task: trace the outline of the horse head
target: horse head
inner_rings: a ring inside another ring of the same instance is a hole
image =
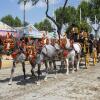
[[[65,47],[67,43],[67,42],[66,38],[62,38],[61,40],[60,38],[60,46],[61,48],[65,48]]]

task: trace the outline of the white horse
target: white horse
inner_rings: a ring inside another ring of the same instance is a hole
[[[44,60],[51,59],[52,60],[54,65],[55,71],[56,72],[56,67],[55,60],[54,60],[58,53],[59,52],[63,52],[64,48],[63,50],[60,45],[56,43],[53,45],[49,44],[44,46],[41,51],[41,52],[37,58],[36,63],[38,64],[42,64],[40,63]],[[68,54],[65,58],[66,68],[67,69],[66,74],[69,74],[69,61],[71,58],[72,68],[72,72],[74,72],[74,62],[76,57],[76,53],[78,56],[77,65],[77,69],[79,69],[79,63],[80,61],[79,56],[81,51],[81,47],[80,47],[79,43],[75,43],[73,44],[73,48],[70,47],[70,40],[66,38],[66,42],[67,41],[65,45],[65,49],[68,50]],[[47,77],[44,78],[47,79]],[[54,74],[56,75],[56,73]]]
[[[67,50],[68,53],[66,57],[64,57],[65,59],[66,68],[67,68],[66,74],[68,75],[69,73],[69,66],[70,68],[69,64],[71,64],[69,62],[71,62],[72,68],[72,72],[74,72],[74,68],[76,63],[76,70],[79,70],[80,57],[81,53],[81,49],[82,49],[80,44],[78,42],[74,42],[71,44],[70,38],[69,40],[66,36],[66,38],[64,38],[64,42],[65,41],[63,45],[64,45],[64,48],[62,49]],[[70,60],[71,60],[72,61],[70,61]]]
[[[58,53],[58,52],[60,50],[60,46],[58,44],[52,45],[51,44],[47,44],[42,48],[41,53],[38,55],[36,62],[39,66],[43,60],[44,61],[46,67],[46,77],[45,77],[45,80],[47,80],[47,74],[48,74],[48,65],[47,62],[49,62],[49,64],[50,66],[49,67],[52,67],[52,65],[51,62],[53,62],[53,65],[54,65],[54,70],[55,70],[55,77],[56,77],[56,63],[55,63],[55,58]],[[40,67],[39,67],[40,68]],[[40,69],[39,70],[40,70]]]
[[[11,85],[12,83],[13,76],[16,66],[17,63],[21,63],[22,65],[24,76],[24,80],[26,78],[25,69],[25,61],[26,57],[24,53],[18,50],[16,57],[13,59],[13,65],[11,71],[10,79],[8,85]]]
[[[73,45],[76,55],[75,59],[76,57],[76,67],[78,71],[80,67],[79,67],[81,55],[82,48],[80,44],[81,43],[75,42]]]

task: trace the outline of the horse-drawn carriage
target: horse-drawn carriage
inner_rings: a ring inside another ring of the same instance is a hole
[[[83,57],[85,57],[85,64],[86,66],[89,65],[89,60],[92,55],[93,60],[93,64],[96,64],[97,55],[96,51],[97,53],[95,45],[96,44],[94,39],[91,39],[90,34],[87,32],[83,30],[84,31],[79,32],[78,28],[77,27],[73,27],[75,28],[72,28],[71,32],[71,36],[74,40],[74,42],[79,42],[80,43],[82,48],[82,52],[81,52]]]
[[[82,31],[79,36],[80,42],[82,46],[83,50],[82,51],[84,56],[85,54],[85,62],[86,66],[89,65],[90,59],[91,58],[93,59],[93,63],[95,66],[97,59],[97,51],[96,47],[97,49],[96,45],[97,43],[96,38],[95,40],[92,36],[91,38],[91,34],[87,33],[89,32]]]

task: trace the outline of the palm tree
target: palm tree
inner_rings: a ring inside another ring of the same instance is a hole
[[[23,2],[27,3],[28,2],[32,2],[32,5],[34,5],[38,3],[38,1],[41,1],[39,0],[19,0],[18,3],[19,4]]]
[[[27,2],[32,2],[32,5],[38,4],[36,3],[40,0],[19,0],[18,3],[19,4],[23,3],[24,5],[24,13],[23,18],[24,16],[23,25],[25,28],[25,7]]]

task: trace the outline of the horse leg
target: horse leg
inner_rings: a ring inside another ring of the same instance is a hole
[[[13,65],[11,71],[10,79],[8,85],[11,85],[12,83],[13,76],[15,69],[16,65],[15,67],[15,62],[14,60]]]
[[[77,61],[76,70],[79,70],[80,58],[80,54],[77,54]]]
[[[38,69],[37,73],[38,73],[37,81],[37,85],[40,85],[40,81],[39,83],[41,71],[40,70],[41,66],[42,65],[38,64]]]
[[[22,62],[23,73],[24,75],[24,80],[26,77],[26,73],[25,66],[25,62]]]
[[[47,81],[48,69],[48,64],[46,60],[45,61],[45,65],[46,69],[45,67],[46,73],[44,80]]]
[[[57,71],[56,64],[55,59],[54,61],[53,59],[53,64],[55,72],[55,78],[57,78],[57,72],[56,69]]]
[[[72,58],[72,73],[76,72],[74,70],[74,60],[75,60],[73,56]]]
[[[36,65],[34,62],[30,61],[29,61],[31,65],[32,69],[31,67],[31,71],[32,77],[34,77],[32,76],[36,77],[34,70],[34,69]]]
[[[67,57],[65,60],[65,63],[67,71],[66,70],[66,75],[69,75],[69,59]]]
[[[31,70],[32,78],[33,76],[36,77],[34,70],[34,68],[33,66]]]
[[[61,72],[64,68],[64,59],[61,59],[61,63],[60,70]]]
[[[52,68],[52,61],[50,59],[49,64],[49,69],[51,72]]]

